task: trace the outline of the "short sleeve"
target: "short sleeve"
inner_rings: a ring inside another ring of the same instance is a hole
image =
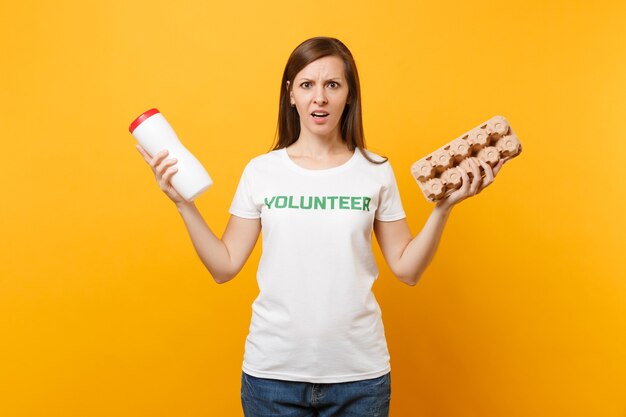
[[[248,163],[243,172],[230,207],[229,212],[230,213],[239,217],[251,219],[256,219],[261,217],[260,209],[255,205],[253,196],[252,175],[252,168],[250,163]]]
[[[380,190],[378,207],[375,213],[375,219],[382,221],[392,221],[399,220],[406,217],[402,204],[399,191],[393,170],[390,163],[388,161],[384,164],[385,170],[384,180]]]

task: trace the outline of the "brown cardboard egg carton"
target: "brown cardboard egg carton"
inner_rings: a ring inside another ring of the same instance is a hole
[[[469,177],[473,176],[469,162],[470,158],[475,157],[494,167],[501,158],[507,160],[518,155],[522,149],[520,142],[507,121],[503,116],[497,115],[460,136],[441,148],[415,162],[411,167],[411,174],[416,180],[425,197],[430,201],[437,201],[445,197],[461,186],[462,180],[460,169],[468,173]]]

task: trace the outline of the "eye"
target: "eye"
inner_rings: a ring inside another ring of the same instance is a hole
[[[333,81],[329,83],[328,82],[328,86],[333,89],[334,89],[339,87],[339,83]]]
[[[299,85],[303,88],[309,88],[311,84],[310,82],[306,81],[302,83]]]

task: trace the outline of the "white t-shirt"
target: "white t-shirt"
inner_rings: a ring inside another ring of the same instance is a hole
[[[378,276],[378,269],[373,256],[371,240],[374,220],[395,221],[405,217],[395,177],[390,163],[372,164],[356,149],[350,160],[338,167],[320,170],[305,169],[290,159],[286,147],[253,158],[245,167],[229,211],[233,215],[245,218],[262,218],[262,254],[256,276],[260,293],[252,305],[252,317],[243,360],[243,371],[256,377],[317,383],[345,382],[379,377],[390,371],[389,357],[380,308],[371,289]],[[365,150],[373,160],[383,160],[380,156]]]

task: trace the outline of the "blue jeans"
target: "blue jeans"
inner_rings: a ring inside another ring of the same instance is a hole
[[[271,416],[284,417],[388,417],[391,392],[391,380],[390,373],[377,378],[341,383],[313,383],[289,381],[254,377],[242,371],[241,384],[241,400],[245,417],[267,417]]]

